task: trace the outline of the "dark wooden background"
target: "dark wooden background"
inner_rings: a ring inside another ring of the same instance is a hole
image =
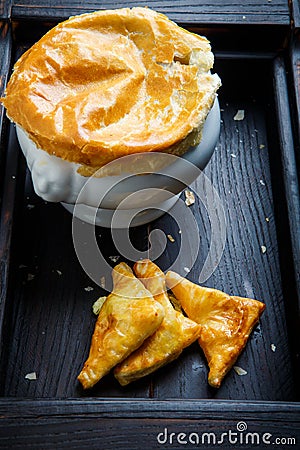
[[[27,17],[40,19],[41,18],[47,18],[51,20],[61,19],[65,19],[72,15],[88,12],[100,9],[110,9],[126,7],[145,6],[152,8],[167,15],[173,20],[189,23],[207,23],[234,24],[238,23],[265,24],[279,24],[286,25],[290,23],[290,14],[289,5],[286,0],[250,0],[243,2],[239,2],[235,0],[215,0],[211,1],[203,0],[183,2],[179,0],[168,1],[144,0],[139,2],[133,1],[96,1],[88,0],[84,2],[75,0],[71,2],[67,0],[57,1],[41,0],[5,1],[1,0],[1,9],[4,17],[10,15],[17,19]]]
[[[0,448],[142,448],[146,439],[150,448],[159,448],[155,435],[167,426],[176,432],[210,431],[225,432],[240,420],[247,421],[249,432],[271,432],[274,436],[296,437],[300,443],[299,414],[299,284],[300,224],[298,175],[299,161],[299,33],[299,3],[279,0],[236,2],[147,2],[148,6],[155,8],[190,29],[210,37],[216,57],[215,71],[221,76],[223,85],[219,94],[221,110],[221,135],[214,154],[205,171],[220,196],[227,219],[227,240],[220,263],[206,284],[233,294],[258,298],[266,303],[267,308],[237,364],[248,372],[242,377],[231,371],[218,391],[208,387],[207,380],[207,364],[196,343],[187,349],[179,359],[144,379],[122,389],[110,374],[89,392],[83,392],[76,378],[87,355],[95,318],[91,310],[93,301],[106,291],[90,280],[78,262],[72,243],[71,216],[58,204],[46,203],[34,194],[29,173],[20,153],[13,126],[9,125],[1,108],[0,198],[1,204],[0,229],[0,320],[1,342],[0,391]],[[23,2],[1,2],[0,87],[3,92],[12,63],[21,52],[58,21],[76,13],[121,6],[136,6],[137,2]],[[157,229],[174,237],[157,261],[164,271],[178,257],[178,266],[191,268],[188,279],[197,281],[210,244],[210,224],[207,212],[198,197],[202,188],[198,179],[190,188],[196,193],[196,203],[189,208],[196,220],[197,230],[186,213],[186,205],[178,204],[173,212],[176,220],[167,215],[148,225],[131,229],[132,244],[139,250],[148,251],[150,232]],[[96,232],[100,249],[112,266],[111,256],[120,255],[113,242],[110,229],[98,228]],[[181,248],[178,222],[181,227],[191,231],[188,245]],[[200,250],[194,266],[191,259],[195,231],[200,239]],[[245,110],[245,120],[236,122],[233,118],[238,109]],[[35,371],[38,379],[30,381],[24,375]]]

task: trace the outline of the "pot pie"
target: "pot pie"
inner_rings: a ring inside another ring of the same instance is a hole
[[[57,25],[21,56],[15,65],[2,102],[6,108],[8,117],[25,131],[38,148],[67,161],[79,164],[79,174],[90,176],[107,163],[125,155],[156,151],[182,155],[192,146],[199,143],[204,122],[214,102],[221,81],[217,74],[211,74],[214,59],[209,42],[206,38],[189,32],[178,26],[164,15],[147,8],[138,7],[101,11],[75,16]]]

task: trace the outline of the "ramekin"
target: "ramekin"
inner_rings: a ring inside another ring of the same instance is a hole
[[[131,170],[131,173],[87,178],[78,173],[79,164],[66,161],[38,148],[21,127],[16,127],[18,140],[31,174],[34,188],[37,195],[49,202],[60,202],[69,211],[84,221],[106,227],[111,227],[113,222],[115,227],[135,226],[147,223],[159,217],[171,208],[177,200],[178,196],[184,187],[192,182],[199,174],[199,169],[203,170],[212,156],[218,140],[220,131],[220,111],[217,97],[204,125],[201,142],[196,146],[191,148],[181,157],[168,156],[170,163],[154,176],[148,173],[140,174]],[[150,158],[160,158],[159,153],[153,153],[149,152]],[[112,219],[117,209],[118,213],[118,221]],[[141,195],[136,195],[137,191]]]

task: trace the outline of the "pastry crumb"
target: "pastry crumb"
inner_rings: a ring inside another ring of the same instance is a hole
[[[276,345],[275,344],[271,344],[271,349],[274,353],[276,350]]]
[[[266,249],[267,250],[266,246],[262,245],[261,246],[261,250],[263,254],[266,253]]]
[[[260,149],[264,149],[265,147],[265,145],[264,144],[260,144],[259,147]]]
[[[184,267],[183,270],[187,273],[191,272],[189,271],[191,270],[187,267]]]
[[[245,115],[245,111],[243,110],[238,110],[233,119],[236,121],[239,121],[244,120]]]
[[[232,153],[231,154],[230,156],[233,158],[236,158],[236,155]]]
[[[119,260],[120,256],[116,255],[117,256],[109,256],[109,259],[113,262],[115,263]]]
[[[265,183],[261,178],[260,181],[259,181],[261,185],[265,186]]]
[[[242,368],[238,366],[234,366],[233,368],[238,375],[241,376],[246,375],[248,372]]]
[[[62,275],[62,272],[60,270],[56,269],[57,274],[60,276]]]
[[[27,281],[32,281],[35,277],[35,275],[31,273],[28,273],[27,277]]]
[[[265,218],[266,222],[269,222],[270,221],[269,217],[267,217]]]
[[[107,297],[105,296],[101,296],[103,297],[98,298],[94,303],[92,307],[94,315],[98,315]]]
[[[36,207],[35,206],[34,204],[27,204],[27,209],[29,210],[31,210]]]
[[[105,288],[106,281],[104,276],[103,275],[100,279],[100,287]]]
[[[168,234],[167,237],[168,238],[170,242],[174,243],[175,241],[175,240],[171,234]]]
[[[29,373],[25,375],[25,379],[32,380],[36,380],[37,378],[36,372],[33,372]]]
[[[88,286],[83,289],[88,292],[95,290],[94,289],[94,288],[90,286]]]
[[[195,203],[195,197],[193,192],[189,190],[185,190],[185,195],[186,199],[185,200],[185,204],[188,206],[190,206]]]

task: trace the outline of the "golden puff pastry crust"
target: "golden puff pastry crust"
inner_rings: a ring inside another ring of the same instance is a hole
[[[94,332],[92,337],[89,355],[78,377],[78,379],[85,389],[92,387],[118,363],[124,359],[133,351],[140,346],[147,337],[154,333],[161,323],[164,316],[164,311],[162,307],[145,288],[141,282],[136,278],[131,270],[124,262],[114,268],[113,274],[114,288],[112,293],[108,296],[101,309],[96,322]]]
[[[166,281],[168,286],[179,301],[187,316],[197,322],[201,325],[201,332],[198,341],[206,357],[209,367],[208,381],[210,385],[216,388],[220,387],[222,380],[233,365],[245,346],[252,330],[258,321],[265,308],[265,304],[253,299],[231,296],[221,291],[214,289],[199,286],[171,271],[166,274]]]
[[[187,346],[196,341],[200,334],[201,326],[174,309],[169,300],[166,290],[165,278],[164,274],[154,263],[149,260],[137,261],[134,267],[134,271],[146,287],[153,295],[155,300],[161,304],[164,310],[164,319],[154,334],[147,338],[142,345],[126,359],[114,369],[114,374],[121,385],[126,385],[153,372],[161,367],[177,358]]]
[[[165,16],[147,8],[138,7],[94,12],[73,17],[50,30],[18,60],[2,101],[11,120],[22,127],[39,148],[69,161],[82,164],[82,174],[86,170],[89,175],[92,168],[97,168],[119,157],[129,154],[152,151],[160,151],[181,154],[199,141],[203,124],[215,98],[216,92],[220,85],[219,77],[210,73],[214,59],[208,39],[182,29]]]

